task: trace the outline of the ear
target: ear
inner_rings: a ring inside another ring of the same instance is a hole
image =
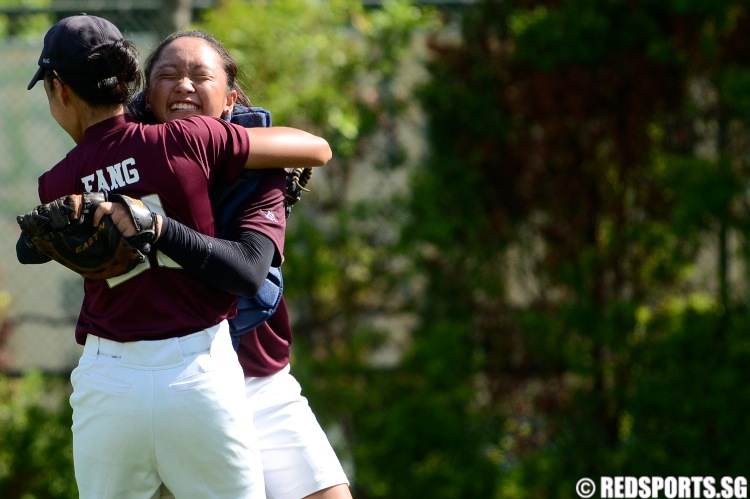
[[[231,113],[235,103],[237,99],[237,91],[233,89],[232,91],[227,94],[226,99],[226,104],[223,113],[227,115]]]
[[[52,82],[54,87],[54,93],[56,97],[63,106],[68,106],[71,101],[71,93],[68,87],[64,84],[58,78],[54,78]]]

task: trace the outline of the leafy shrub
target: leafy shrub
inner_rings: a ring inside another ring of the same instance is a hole
[[[66,378],[44,376],[37,372],[31,372],[21,377],[0,376],[0,496],[6,499],[43,497],[48,498],[73,498],[78,497],[73,467],[71,422],[72,412],[68,400],[71,388]]]

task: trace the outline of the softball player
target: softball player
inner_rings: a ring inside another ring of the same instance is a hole
[[[245,391],[253,412],[253,419],[258,433],[267,497],[274,499],[298,499],[304,497],[337,498],[351,498],[348,480],[334,451],[301,392],[300,385],[290,373],[289,356],[292,334],[285,302],[283,298],[278,310],[268,321],[242,336],[238,353],[245,377]],[[238,121],[242,108],[251,104],[236,82],[237,66],[222,45],[204,32],[190,31],[171,35],[156,48],[146,63],[146,97],[150,111],[158,123],[200,114],[208,114]],[[255,235],[263,249],[252,253],[266,256],[250,260],[260,270],[255,276],[265,276],[271,264],[278,266],[283,260],[285,227],[285,177],[278,172],[268,172],[253,195],[235,216],[229,239],[240,240],[248,234]],[[223,289],[228,289],[215,279],[212,283]]]
[[[84,279],[84,298],[74,336],[85,348],[72,378],[74,464],[81,498],[153,498],[164,482],[179,498],[235,498],[265,497],[260,461],[250,411],[244,398],[241,370],[229,338],[227,320],[235,297],[197,279],[159,250],[176,244],[174,239],[185,235],[184,227],[209,236],[215,233],[209,193],[215,182],[232,182],[244,168],[292,167],[304,163],[321,166],[331,158],[326,141],[296,129],[245,129],[216,119],[196,117],[160,125],[140,125],[124,114],[124,106],[140,82],[139,58],[134,46],[108,20],[80,14],[59,21],[46,34],[38,69],[28,88],[42,80],[53,118],[77,143],[68,156],[39,178],[39,193],[42,204],[72,193],[105,189],[141,199],[156,213],[167,214],[177,227],[165,223],[148,261],[120,278],[105,280]],[[39,256],[19,239],[16,252],[21,263],[40,263]]]

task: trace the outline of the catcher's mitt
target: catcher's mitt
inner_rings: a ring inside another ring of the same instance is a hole
[[[86,278],[105,279],[125,274],[147,258],[145,254],[150,251],[150,244],[155,238],[155,215],[138,200],[117,194],[105,192],[94,192],[67,196],[46,204],[42,204],[16,219],[25,237],[27,245]],[[104,201],[119,202],[126,206],[137,231],[136,235],[124,238],[109,216],[104,216],[97,226],[92,225],[93,216],[98,205]]]
[[[286,216],[288,219],[292,206],[297,203],[300,199],[303,191],[309,191],[306,187],[312,175],[312,168],[297,168],[293,169],[287,170],[286,210],[285,211]]]

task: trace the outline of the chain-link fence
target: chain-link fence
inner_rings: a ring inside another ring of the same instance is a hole
[[[38,85],[29,92],[26,88],[36,69],[44,34],[47,28],[58,19],[74,12],[84,11],[106,17],[119,25],[126,37],[134,41],[144,59],[162,35],[165,23],[162,17],[154,14],[158,7],[116,11],[117,2],[106,3],[108,11],[98,11],[94,3],[57,2],[57,9],[46,13],[15,9],[0,10],[0,18],[5,28],[5,38],[0,41],[0,99],[3,109],[0,119],[0,148],[3,158],[0,168],[0,230],[7,235],[0,243],[3,257],[0,266],[0,318],[5,324],[0,333],[0,369],[11,372],[39,369],[50,372],[66,372],[74,366],[80,352],[72,334],[82,299],[82,281],[75,274],[55,264],[21,266],[15,257],[15,245],[20,232],[14,217],[29,210],[38,202],[37,177],[61,159],[75,144],[51,117],[43,88]],[[34,18],[33,27],[26,21]],[[20,33],[17,26],[26,27]]]

